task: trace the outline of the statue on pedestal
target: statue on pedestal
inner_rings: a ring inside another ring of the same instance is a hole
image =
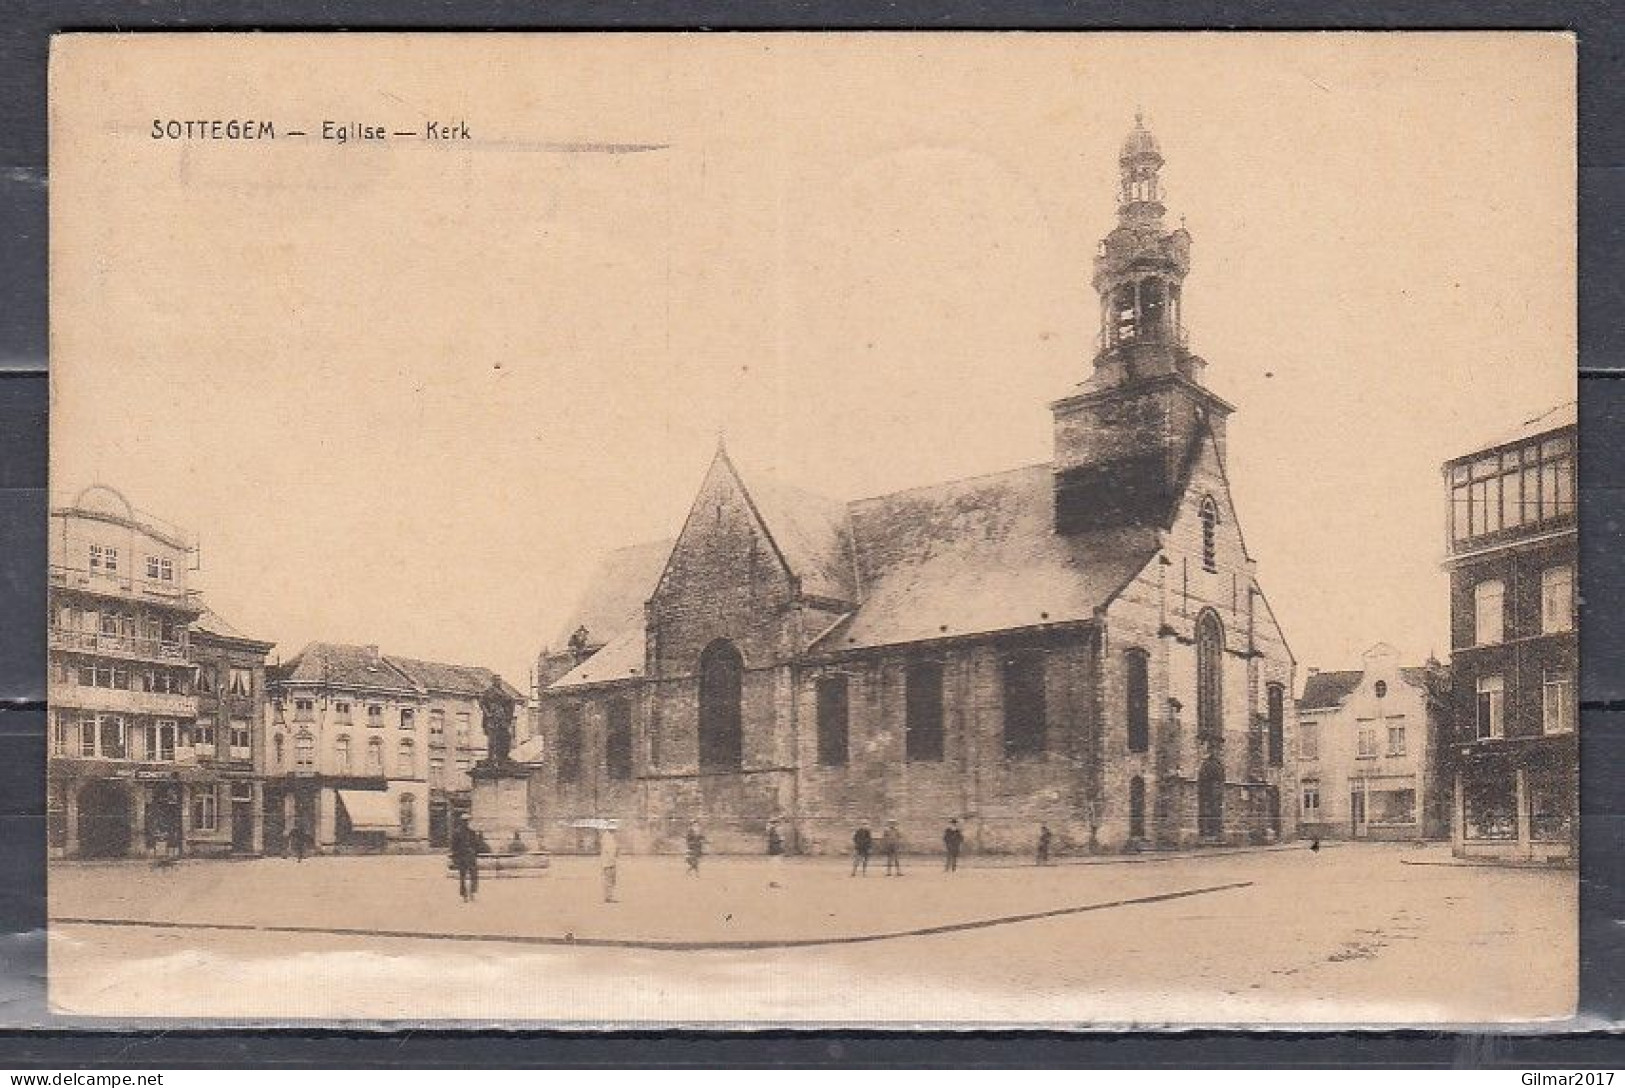
[[[482,762],[485,766],[495,769],[503,769],[512,765],[511,754],[514,736],[515,702],[508,694],[500,677],[493,676],[491,683],[480,697],[484,731],[487,738],[487,756]]]

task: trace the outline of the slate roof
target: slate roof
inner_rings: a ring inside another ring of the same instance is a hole
[[[792,572],[800,579],[803,593],[838,601],[857,602],[853,558],[850,541],[848,504],[790,485],[767,473],[747,477],[741,474],[741,480],[765,527]]]
[[[205,605],[202,612],[193,622],[191,628],[193,632],[206,638],[212,637],[219,640],[241,643],[267,654],[275,646],[275,642],[254,638],[244,634],[218,614]]]
[[[488,688],[495,673],[483,667],[447,664],[381,654],[374,660],[368,647],[334,643],[316,642],[308,644],[292,659],[268,673],[275,680],[290,683],[417,693],[440,692],[477,697]],[[510,698],[521,700],[526,697],[505,680],[501,685]]]
[[[564,649],[577,628],[586,628],[591,645],[602,645],[630,627],[643,628],[645,604],[652,592],[676,541],[666,539],[622,547],[607,554],[589,580],[587,591],[551,646],[555,650]]]
[[[856,546],[863,601],[854,613],[819,640],[813,651],[831,652],[1089,619],[1158,552],[1155,528],[1127,527],[1062,535],[1053,531],[1054,493],[1052,468],[1048,463],[901,492],[850,504],[852,531]]]
[[[392,655],[383,655],[385,660],[422,690],[458,694],[476,697],[488,690],[494,678],[500,681],[502,690],[512,699],[525,699],[524,695],[488,668],[429,662]]]
[[[1359,670],[1317,672],[1308,677],[1303,696],[1297,701],[1301,710],[1331,709],[1339,706],[1358,686],[1365,673]],[[1425,691],[1427,687],[1428,669],[1424,667],[1401,667],[1400,673],[1403,680],[1413,686]]]
[[[1158,534],[1154,525],[1138,524],[1060,534],[1054,531],[1055,488],[1051,465],[1047,463],[843,504],[765,477],[740,477],[767,530],[806,593],[848,603],[852,609],[810,649],[815,655],[1089,619],[1157,554]],[[606,559],[561,639],[582,624],[602,648],[550,686],[556,689],[628,679],[644,668],[644,603],[652,593],[672,542],[619,550]]]

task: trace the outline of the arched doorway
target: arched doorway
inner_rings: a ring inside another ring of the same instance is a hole
[[[1143,777],[1135,775],[1129,782],[1129,838],[1137,840],[1146,838],[1145,815],[1146,788]]]
[[[737,648],[728,640],[720,639],[707,646],[701,656],[699,668],[699,749],[700,765],[703,770],[736,770],[742,766],[743,748],[741,703],[743,663]]]
[[[80,856],[102,858],[126,856],[131,846],[131,801],[128,792],[122,785],[106,780],[89,782],[81,791],[78,800],[78,843]]]
[[[1222,764],[1217,758],[1209,758],[1202,765],[1198,778],[1198,827],[1201,838],[1205,840],[1219,840],[1223,834],[1224,772]]]

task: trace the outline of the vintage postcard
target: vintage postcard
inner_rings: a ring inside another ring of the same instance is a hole
[[[1563,1024],[1577,1000],[1575,41],[1548,34],[808,34],[61,35],[51,61],[50,1001],[61,1016],[210,1021],[929,1026]]]

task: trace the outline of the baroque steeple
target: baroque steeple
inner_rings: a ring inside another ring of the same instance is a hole
[[[1165,162],[1158,142],[1139,115],[1120,149],[1116,223],[1100,243],[1094,260],[1093,285],[1100,305],[1100,328],[1091,375],[1075,392],[1053,404],[1056,529],[1062,534],[1131,524],[1166,525],[1180,492],[1196,445],[1210,435],[1223,459],[1225,421],[1232,408],[1201,385],[1202,360],[1190,352],[1182,316],[1183,283],[1189,268],[1190,236],[1182,225],[1168,230],[1160,171]]]
[[[1164,226],[1165,205],[1160,173],[1164,160],[1157,141],[1138,114],[1133,128],[1123,142],[1119,156],[1118,223],[1101,242],[1094,263],[1093,285],[1100,301],[1100,329],[1095,360],[1096,388],[1175,371],[1194,379],[1203,364],[1189,353],[1181,311],[1183,281],[1189,269],[1190,236],[1183,226],[1168,231]]]

